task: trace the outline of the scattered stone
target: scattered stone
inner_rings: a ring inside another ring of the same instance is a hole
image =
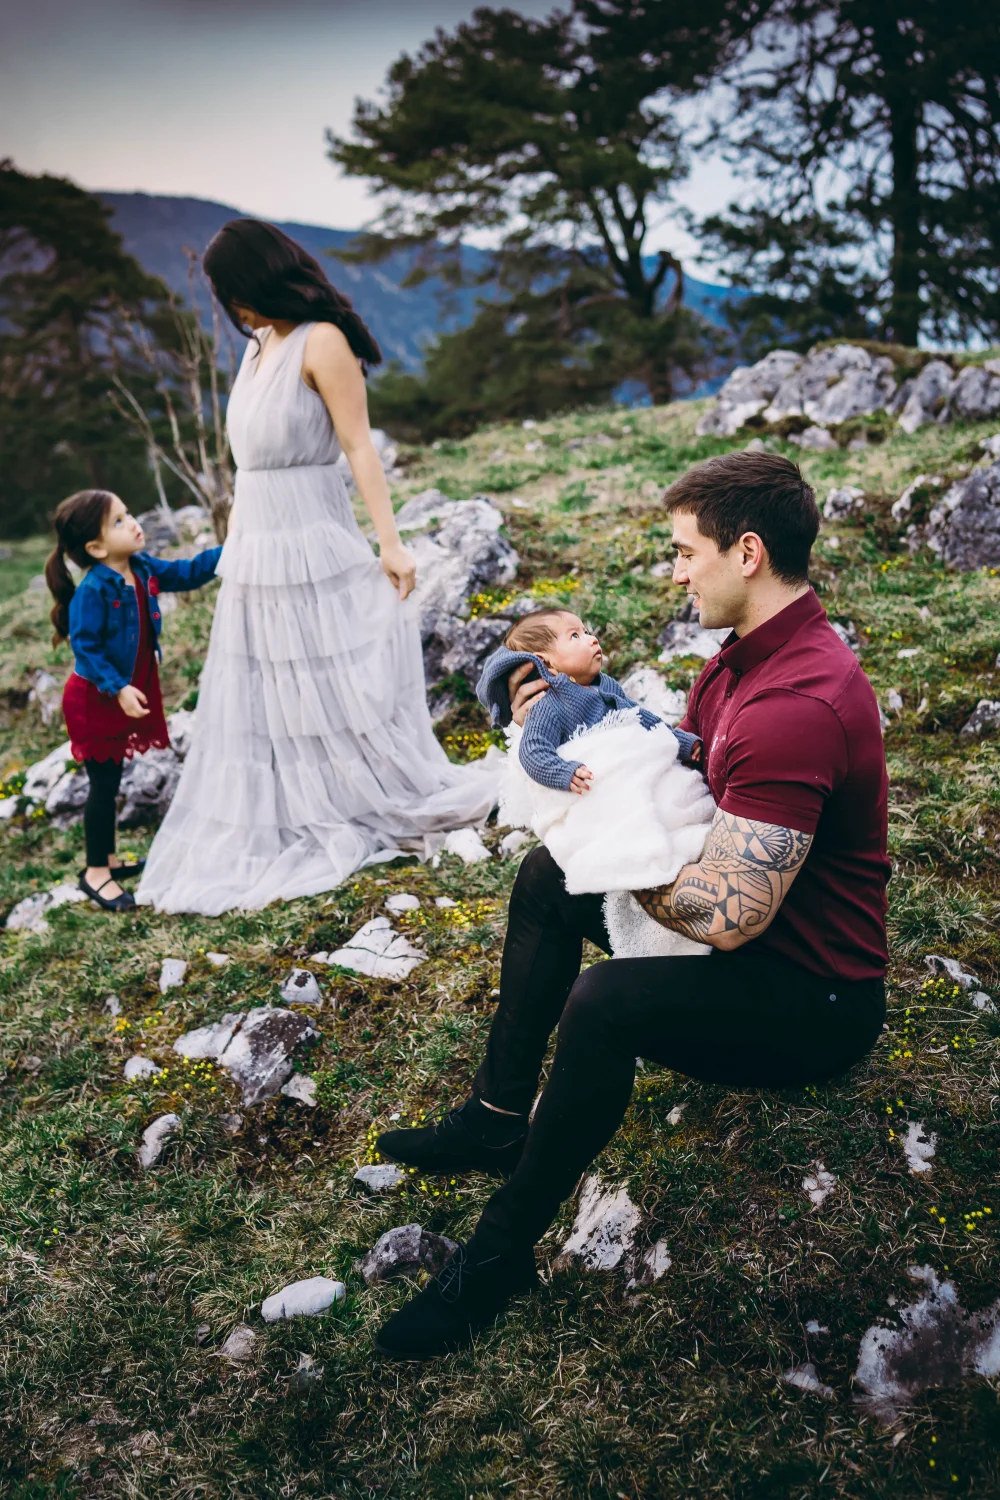
[[[672,1264],[672,1258],[669,1252],[666,1240],[661,1239],[647,1248],[637,1262],[632,1276],[627,1283],[627,1290],[639,1289],[653,1284],[663,1276]]]
[[[258,1335],[254,1329],[246,1324],[239,1324],[234,1328],[218,1351],[218,1356],[235,1363],[245,1362],[252,1358]]]
[[[752,366],[741,366],[734,369],[719,391],[715,405],[702,416],[696,427],[697,435],[733,436],[752,417],[761,412],[774,397],[784,381],[802,365],[802,356],[791,351],[775,350]]]
[[[660,663],[668,663],[677,658],[696,656],[708,661],[716,655],[722,643],[729,634],[729,630],[709,630],[702,627],[696,616],[689,620],[675,620],[666,625],[657,642],[662,648],[658,659]]]
[[[118,826],[126,829],[159,824],[170,805],[180,779],[182,760],[173,747],[149,750],[125,763],[119,795]]]
[[[336,1302],[344,1300],[347,1291],[344,1283],[322,1276],[314,1276],[288,1285],[264,1300],[261,1306],[261,1314],[264,1322],[271,1323],[300,1316],[315,1316],[324,1312]]]
[[[222,1129],[230,1136],[235,1136],[241,1130],[243,1123],[243,1117],[237,1113],[227,1113],[219,1116],[219,1123]]]
[[[818,1208],[822,1206],[829,1195],[837,1184],[837,1179],[835,1175],[827,1171],[821,1161],[816,1161],[812,1164],[814,1169],[813,1173],[805,1176],[802,1181],[802,1186],[814,1207]]]
[[[928,1130],[921,1122],[910,1121],[902,1141],[902,1146],[911,1174],[920,1174],[932,1171],[931,1162],[936,1153],[937,1136]]]
[[[894,1328],[875,1324],[862,1336],[854,1382],[864,1394],[856,1400],[885,1420],[891,1420],[924,1389],[956,1385],[973,1373],[992,1379],[1000,1374],[1000,1300],[972,1315],[959,1304],[953,1282],[940,1282],[931,1266],[909,1267],[909,1276],[926,1287],[925,1293],[914,1303],[899,1310],[902,1326]]]
[[[902,711],[904,705],[904,701],[900,693],[895,689],[890,689],[887,696],[887,706],[890,711],[898,713]]]
[[[861,644],[856,626],[853,621],[839,622],[830,621],[831,625],[834,631],[855,656],[860,659],[861,655]]]
[[[66,741],[41,760],[28,769],[22,791],[22,796],[35,803],[44,803],[57,784],[69,771],[74,772],[78,769],[73,759],[70,742]]]
[[[635,1238],[641,1223],[641,1214],[625,1188],[606,1189],[595,1174],[586,1178],[581,1189],[575,1220],[569,1237],[553,1263],[554,1269],[562,1269],[576,1262],[588,1270],[613,1270],[627,1256],[632,1254]]]
[[[940,476],[919,474],[905,489],[891,507],[891,514],[894,520],[901,522],[907,519],[911,511],[914,498],[919,491],[935,488],[940,488],[944,481]]]
[[[196,1343],[200,1346],[206,1341],[211,1332],[211,1325],[207,1323],[200,1323],[196,1328],[195,1333]]]
[[[382,1235],[360,1263],[359,1268],[366,1283],[370,1284],[402,1276],[411,1276],[424,1269],[435,1276],[458,1247],[453,1241],[425,1230],[417,1223],[393,1229]]]
[[[836,1396],[834,1390],[820,1381],[815,1367],[810,1361],[799,1365],[794,1366],[783,1374],[782,1379],[784,1383],[808,1393],[818,1395],[824,1399],[831,1400]]]
[[[500,854],[507,859],[520,852],[530,841],[530,837],[524,830],[516,829],[502,837],[499,846]]]
[[[835,451],[839,446],[830,432],[824,427],[814,425],[802,432],[790,434],[788,441],[806,450],[820,452]]]
[[[122,1012],[122,1003],[117,995],[112,994],[107,997],[104,1003],[103,1008],[104,1012],[113,1018],[117,1018]]]
[[[984,421],[1000,414],[1000,359],[990,359],[979,365],[969,365],[960,371],[953,388],[946,415],[947,420]]]
[[[682,1117],[688,1106],[686,1102],[673,1106],[666,1116],[666,1123],[672,1127],[676,1127],[681,1123]]]
[[[0,821],[7,821],[13,818],[17,814],[20,798],[17,796],[0,798]]]
[[[219,1057],[219,1064],[229,1072],[233,1080],[242,1090],[243,1106],[253,1106],[276,1094],[293,1070],[292,1054],[299,1046],[317,1039],[319,1034],[306,1017],[286,1009],[266,1006],[254,1009],[245,1015],[242,1025]]]
[[[158,983],[161,994],[166,994],[170,988],[182,986],[187,968],[187,961],[174,958],[165,958],[162,963]]]
[[[897,658],[905,660],[915,658],[921,651],[921,647],[913,647],[909,648],[902,648],[897,651]]]
[[[182,1056],[195,1060],[218,1060],[231,1041],[244,1017],[238,1013],[229,1013],[219,1021],[193,1030],[177,1038],[173,1044],[173,1050]]]
[[[972,972],[963,970],[956,959],[935,954],[929,954],[925,956],[925,966],[934,974],[945,976],[951,979],[964,990],[977,990],[982,982]]]
[[[988,466],[973,469],[969,475],[953,483],[930,513],[923,540],[947,564],[963,572],[1000,566],[1000,460]]]
[[[65,905],[86,902],[87,898],[77,886],[62,884],[46,892],[39,892],[18,902],[8,915],[5,926],[9,930],[22,930],[42,934],[49,932],[49,925],[46,919],[47,914]]]
[[[305,969],[293,968],[280,987],[280,996],[285,1002],[309,1005],[318,1008],[323,1005],[323,995],[317,980],[311,971]]]
[[[1000,701],[983,699],[979,701],[973,713],[960,730],[961,735],[981,737],[995,733],[1000,727]]]
[[[878,707],[880,726],[881,731],[884,737],[886,731],[891,727],[891,722],[882,709],[880,705]]]
[[[326,950],[322,950],[310,955],[310,961],[317,964],[327,964],[329,961],[329,954]]]
[[[28,703],[35,706],[39,712],[43,725],[47,726],[60,715],[64,682],[41,669],[37,669],[32,676],[32,686],[28,694]]]
[[[831,489],[823,506],[823,514],[828,520],[844,520],[864,509],[864,491],[854,486],[847,486]]]
[[[449,909],[454,908],[459,904],[455,901],[447,896],[443,896],[435,898],[435,906],[440,909]]]
[[[654,713],[666,723],[672,726],[680,722],[687,710],[687,694],[682,690],[669,688],[663,676],[651,667],[639,667],[629,674],[622,684],[623,690],[634,701]]]
[[[445,838],[444,851],[459,858],[466,864],[474,864],[490,859],[490,852],[485,846],[477,829],[470,827],[451,830]]]
[[[293,1073],[291,1077],[283,1084],[280,1090],[280,1094],[293,1099],[300,1103],[309,1107],[316,1107],[316,1082],[314,1078],[298,1073]]]
[[[329,963],[369,977],[397,980],[403,979],[426,958],[403,936],[394,932],[388,917],[378,916],[365,923],[344,947],[329,953]]]
[[[668,560],[663,560],[651,566],[650,571],[651,578],[660,579],[666,578],[672,576],[674,565],[672,561]]]
[[[811,1319],[806,1322],[805,1327],[806,1333],[814,1336],[825,1335],[829,1335],[829,1328],[819,1324],[818,1320]]]
[[[356,1171],[353,1180],[362,1184],[370,1194],[377,1194],[394,1190],[405,1182],[407,1176],[396,1164],[384,1163],[363,1166]]]
[[[418,897],[410,893],[400,892],[390,895],[385,902],[385,907],[392,915],[397,915],[405,911],[420,909],[421,903]]]
[[[206,960],[214,967],[221,968],[228,964],[230,960],[229,955],[221,953],[211,952],[207,952],[205,955]]]
[[[930,360],[909,384],[907,398],[898,415],[899,425],[904,432],[911,435],[921,426],[938,421],[947,407],[956,383],[953,369],[943,360]]]
[[[163,1071],[150,1058],[137,1054],[128,1059],[124,1065],[123,1074],[126,1081],[131,1082],[154,1076]]]
[[[157,1161],[167,1140],[180,1129],[180,1117],[175,1113],[166,1113],[152,1122],[143,1132],[142,1143],[138,1155],[141,1166],[148,1169]]]
[[[324,1377],[325,1367],[317,1363],[313,1356],[300,1352],[298,1364],[292,1374],[292,1380],[297,1389],[301,1391],[309,1391],[320,1385]]]
[[[980,447],[987,454],[995,458],[1000,459],[1000,432],[989,438],[981,440]]]

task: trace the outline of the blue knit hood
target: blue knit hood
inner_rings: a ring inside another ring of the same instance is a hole
[[[514,650],[501,646],[486,660],[476,690],[479,701],[489,713],[492,727],[506,728],[511,722],[512,714],[508,682],[509,674],[519,665],[529,662],[535,666],[543,679],[551,685],[556,679],[542,660],[532,653]]]

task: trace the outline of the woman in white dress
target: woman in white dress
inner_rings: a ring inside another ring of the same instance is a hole
[[[363,371],[381,358],[376,342],[346,299],[332,287],[317,262],[278,229],[251,219],[225,225],[206,251],[205,267],[221,302],[238,328],[254,331],[227,406],[228,433],[237,468],[234,507],[218,573],[222,580],[199,695],[195,731],[175,797],[152,847],[136,899],[164,911],[213,914],[331,890],[367,861],[427,847],[427,836],[486,818],[496,799],[494,765],[452,766],[433,734],[427,707],[414,587],[416,566],[399,539],[382,465],[371,441]],[[356,523],[336,461],[344,451],[381,545],[378,559]]]

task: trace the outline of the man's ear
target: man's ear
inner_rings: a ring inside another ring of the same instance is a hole
[[[759,535],[752,532],[742,534],[737,544],[740,550],[741,570],[744,578],[747,579],[758,576],[767,563],[768,559],[767,549]]]

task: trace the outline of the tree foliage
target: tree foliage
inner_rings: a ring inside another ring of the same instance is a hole
[[[756,0],[651,0],[578,0],[571,9],[537,21],[510,10],[481,9],[452,33],[441,31],[412,58],[404,54],[389,71],[385,103],[358,102],[352,141],[330,137],[330,155],[347,173],[372,179],[385,204],[381,217],[355,253],[372,260],[404,245],[420,248],[416,277],[439,274],[456,284],[468,274],[461,253],[462,236],[486,232],[498,243],[480,280],[493,294],[470,330],[447,338],[429,360],[427,402],[470,412],[470,392],[499,391],[504,410],[524,408],[530,400],[567,404],[599,399],[628,375],[643,380],[655,402],[671,398],[679,375],[692,375],[707,352],[696,318],[682,306],[683,269],[674,255],[646,250],[650,229],[689,167],[671,101],[701,86],[737,51],[759,10]],[[407,383],[398,373],[387,382],[398,397]]]
[[[144,445],[108,399],[114,372],[122,366],[128,320],[144,316],[153,320],[165,297],[165,288],[124,251],[101,202],[63,178],[22,174],[8,161],[0,163],[0,531],[9,536],[24,534],[44,524],[58,500],[79,487],[99,486],[119,490],[131,505],[142,505],[155,499]]]
[[[763,341],[790,334],[802,344],[828,334],[867,334],[913,346],[922,332],[939,339],[993,338],[1000,328],[1000,35],[995,0],[967,0],[950,5],[924,0],[776,0],[755,37],[756,47],[733,75],[736,105],[727,138],[735,161],[754,164],[761,191],[758,198],[708,222],[705,230],[739,283],[757,292],[740,309]]]

